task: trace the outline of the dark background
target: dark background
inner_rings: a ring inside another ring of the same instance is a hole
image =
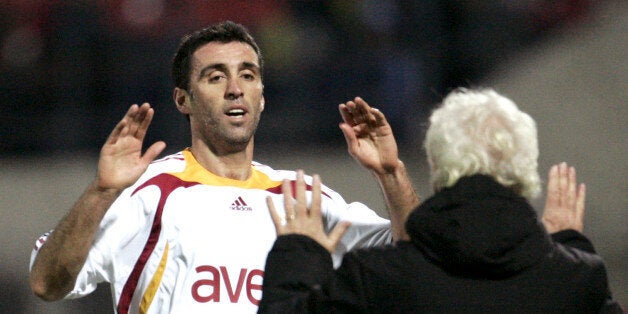
[[[578,179],[587,183],[587,209],[585,231],[607,263],[611,288],[622,304],[628,303],[628,264],[627,193],[628,188],[626,83],[628,76],[625,59],[628,9],[625,1],[545,0],[391,1],[180,1],[146,0],[76,1],[0,0],[0,287],[0,313],[112,313],[110,294],[105,284],[92,295],[78,300],[47,303],[33,297],[27,286],[29,252],[38,236],[53,227],[71,206],[95,174],[97,151],[130,104],[150,102],[157,111],[146,142],[166,140],[168,154],[189,145],[188,124],[173,104],[169,64],[181,35],[227,18],[246,25],[255,36],[266,60],[264,77],[266,106],[256,138],[256,160],[280,169],[300,169],[320,174],[324,182],[342,194],[349,201],[361,201],[386,216],[378,185],[347,155],[336,105],[359,95],[388,115],[400,144],[400,153],[423,198],[431,194],[421,141],[430,110],[450,89],[460,86],[491,86],[511,98],[538,121],[540,150],[539,169],[543,178],[552,164],[565,160],[578,168]],[[543,208],[543,196],[534,205]]]
[[[292,145],[343,144],[337,128],[337,105],[358,95],[384,111],[397,132],[398,140],[403,144],[408,141],[409,116],[414,120],[427,116],[433,105],[452,87],[473,85],[498,64],[508,62],[512,53],[546,39],[552,30],[561,26],[585,23],[595,2],[587,0],[533,1],[243,1],[167,1],[163,0],[37,1],[1,0],[0,8],[0,155],[44,155],[57,152],[85,151],[96,153],[104,140],[131,103],[150,102],[156,109],[156,116],[147,141],[165,139],[171,152],[189,144],[187,121],[176,111],[172,98],[172,83],[169,74],[171,60],[181,35],[227,18],[246,25],[257,39],[266,62],[264,82],[267,107],[257,139],[258,144],[277,143]]]

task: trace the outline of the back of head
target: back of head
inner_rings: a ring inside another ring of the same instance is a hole
[[[460,178],[477,174],[489,175],[502,185],[512,188],[519,195],[530,198],[537,196],[540,191],[540,180],[537,169],[538,149],[537,132],[534,120],[527,114],[519,110],[515,103],[491,89],[476,90],[457,89],[445,97],[440,107],[435,110],[430,118],[430,124],[424,144],[432,173],[431,178],[434,189],[437,190],[454,185]]]
[[[261,72],[263,69],[263,61],[260,49],[252,36],[245,26],[230,21],[226,21],[199,30],[187,35],[182,38],[178,49],[174,57],[172,65],[172,77],[175,86],[188,91],[191,67],[190,61],[192,56],[196,50],[208,43],[213,42],[228,43],[237,41],[250,45],[257,54]]]

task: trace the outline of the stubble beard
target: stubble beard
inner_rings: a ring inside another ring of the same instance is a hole
[[[203,135],[208,146],[217,148],[217,146],[223,146],[223,150],[230,152],[237,152],[245,149],[253,138],[258,126],[260,118],[258,113],[254,119],[253,124],[247,127],[236,127],[229,124],[226,125],[221,123],[220,119],[215,119],[210,115],[205,115],[201,122],[203,125]]]
[[[203,117],[199,121],[202,125],[201,133],[207,146],[216,149],[221,145],[223,151],[230,152],[237,152],[245,149],[253,138],[258,126],[260,119],[260,112],[252,113],[250,110],[248,114],[254,114],[253,123],[250,127],[235,127],[229,124],[223,126],[221,119],[216,117],[211,109],[213,106],[204,107],[210,109],[204,112],[196,112]],[[204,108],[198,104],[195,96],[192,91],[190,94],[192,100],[197,108]],[[217,113],[219,116],[223,113]]]

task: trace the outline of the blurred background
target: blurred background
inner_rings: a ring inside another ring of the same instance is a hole
[[[612,291],[621,304],[628,304],[628,218],[626,143],[628,112],[626,105],[628,10],[625,0],[525,0],[323,1],[75,0],[0,0],[0,287],[0,313],[113,313],[108,286],[103,284],[94,294],[80,300],[46,303],[31,295],[27,284],[29,253],[39,235],[55,226],[94,176],[100,146],[131,103],[150,102],[157,112],[146,141],[166,140],[168,154],[189,146],[188,124],[173,104],[170,62],[181,36],[196,29],[227,19],[246,25],[260,44],[265,62],[264,78],[266,107],[256,138],[256,160],[276,168],[297,169],[321,174],[323,181],[351,201],[362,201],[385,216],[384,204],[374,180],[347,155],[336,105],[358,95],[386,113],[400,143],[400,152],[422,197],[431,196],[425,158],[421,146],[428,115],[441,98],[454,87],[491,87],[511,98],[538,121],[541,154],[538,169],[544,177],[551,165],[565,160],[578,169],[578,179],[588,184],[585,230],[606,262]],[[543,196],[533,204],[542,210]]]

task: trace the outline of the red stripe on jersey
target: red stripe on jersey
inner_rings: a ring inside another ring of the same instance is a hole
[[[50,232],[47,232],[41,236],[36,242],[34,246],[34,250],[37,251],[41,248],[46,241],[48,237],[50,234]]]
[[[161,218],[166,201],[170,193],[181,186],[185,188],[200,184],[196,182],[189,182],[183,181],[176,177],[169,174],[161,174],[152,178],[141,185],[132,193],[132,195],[144,188],[148,186],[155,185],[161,190],[161,194],[149,236],[145,245],[132,271],[123,288],[117,307],[117,312],[121,314],[127,314],[141,274],[158,241],[161,229]]]

